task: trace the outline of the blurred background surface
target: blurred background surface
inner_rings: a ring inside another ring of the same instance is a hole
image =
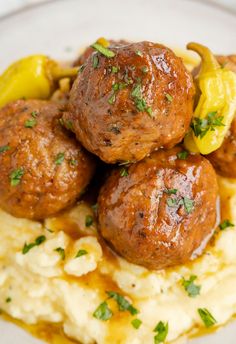
[[[32,6],[38,3],[48,2],[47,1],[49,0],[0,0],[0,17],[8,14],[12,12],[16,11],[25,7]],[[236,11],[236,0],[201,0],[199,1],[206,2],[210,2],[218,4],[224,7],[226,7],[230,10],[232,10]],[[195,0],[184,0],[187,1],[197,1]],[[82,0],[85,1],[87,0]]]

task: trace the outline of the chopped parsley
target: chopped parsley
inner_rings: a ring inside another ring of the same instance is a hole
[[[135,54],[141,57],[143,57],[143,53],[139,50],[137,50],[136,49]]]
[[[147,66],[143,66],[141,69],[143,73],[147,73],[148,71],[148,67]]]
[[[170,207],[174,207],[178,206],[183,205],[185,210],[187,214],[189,214],[193,211],[194,205],[194,200],[192,200],[187,197],[183,197],[179,200],[175,198],[168,198],[167,201],[167,205]]]
[[[105,321],[110,319],[113,315],[113,313],[109,307],[106,301],[102,303],[98,306],[98,307],[93,314],[94,317],[100,320],[101,320]]]
[[[75,257],[75,258],[79,258],[80,257],[88,254],[88,252],[86,250],[82,249],[80,249],[77,253]]]
[[[112,105],[115,103],[116,99],[116,95],[113,91],[112,95],[108,98],[108,102],[111,106]]]
[[[30,119],[26,120],[24,124],[25,128],[34,128],[32,127],[36,126],[37,122],[35,118]]]
[[[63,248],[59,247],[54,250],[54,251],[58,252],[60,255],[62,260],[65,260],[65,250]]]
[[[0,149],[0,153],[3,153],[9,150],[10,150],[10,146],[6,145],[5,146],[1,146]]]
[[[191,127],[196,137],[200,137],[201,140],[205,135],[206,135],[208,131],[215,131],[215,127],[224,126],[224,125],[222,122],[224,118],[225,117],[217,115],[217,112],[211,112],[205,117],[207,118],[202,118],[194,117],[192,122]]]
[[[121,177],[125,177],[129,175],[128,171],[126,167],[123,167],[120,171],[120,175]]]
[[[165,96],[168,101],[171,102],[173,101],[173,96],[172,96],[168,93],[166,93]]]
[[[198,312],[203,322],[207,328],[211,327],[217,323],[216,319],[213,316],[206,308],[200,308],[199,307]]]
[[[170,207],[175,207],[177,204],[177,200],[173,198],[168,198],[167,201],[167,205]]]
[[[84,64],[80,66],[79,69],[79,73],[83,72],[84,68],[85,70],[86,64],[85,66]]]
[[[142,112],[146,111],[149,116],[152,117],[152,108],[148,106],[144,98],[142,98],[142,88],[141,83],[136,83],[138,84],[135,84],[131,92],[131,96],[134,100],[134,103],[138,111]]]
[[[171,195],[172,194],[176,194],[178,190],[179,189],[166,189],[163,191],[167,194]]]
[[[65,156],[64,153],[60,152],[61,153],[58,153],[55,160],[55,164],[57,165],[61,165],[64,160]]]
[[[100,44],[98,43],[94,43],[91,47],[99,52],[106,57],[111,58],[115,57],[116,54],[111,50],[107,48],[106,48]]]
[[[165,340],[168,334],[168,323],[169,322],[165,323],[161,321],[160,321],[155,328],[154,331],[155,332],[157,333],[154,338],[154,343],[156,344],[163,343]]]
[[[85,225],[86,227],[90,227],[92,225],[94,221],[93,216],[89,215],[86,215],[85,221]]]
[[[78,165],[78,161],[75,159],[71,159],[70,161],[70,165],[73,166],[77,166]]]
[[[5,301],[7,302],[5,303],[9,303],[13,300],[9,297],[8,298],[7,297]]]
[[[142,88],[140,83],[139,83],[135,85],[134,85],[133,89],[131,93],[131,96],[135,98],[141,98],[142,96]]]
[[[132,326],[136,329],[139,329],[142,323],[142,321],[140,319],[136,318],[137,319],[133,319],[131,322]]]
[[[186,197],[183,197],[183,203],[185,210],[188,213],[186,214],[190,214],[192,211],[194,207],[194,200],[192,200]]]
[[[32,117],[35,118],[38,116],[38,112],[37,111],[33,111],[31,114]]]
[[[223,230],[229,227],[234,227],[234,224],[232,223],[227,219],[223,221],[219,226],[220,230]]]
[[[23,248],[22,250],[22,254],[24,255],[28,253],[31,249],[42,244],[44,241],[45,243],[46,238],[43,234],[42,236],[37,237],[35,241],[35,242],[29,244],[25,243]]]
[[[191,275],[189,279],[190,280],[187,280],[183,278],[182,281],[182,285],[187,293],[188,293],[188,296],[193,297],[195,297],[200,294],[200,292],[201,286],[195,284],[194,282],[197,278],[197,276],[193,275]]]
[[[94,54],[92,60],[92,64],[94,69],[98,68],[99,64],[99,59],[97,54]]]
[[[10,182],[11,186],[16,186],[20,183],[21,179],[24,174],[24,169],[21,167],[11,172],[10,177]]]
[[[108,297],[114,299],[116,302],[119,308],[119,311],[128,311],[131,315],[135,315],[139,313],[137,309],[133,307],[133,306],[125,297],[118,293],[113,291],[108,291],[106,292],[108,296]]]
[[[177,154],[178,159],[183,160],[187,159],[187,158],[189,155],[190,154],[186,151],[182,151],[178,153]]]
[[[62,119],[62,124],[65,128],[69,130],[73,130],[73,122],[70,120],[66,120],[65,122],[62,118],[61,121]]]
[[[114,72],[114,74],[117,73],[118,73],[119,69],[118,67],[114,66],[113,65],[111,70],[113,74]]]

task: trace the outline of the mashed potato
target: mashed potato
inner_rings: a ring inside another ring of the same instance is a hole
[[[47,219],[43,224],[22,219],[17,219],[1,211],[0,216],[0,308],[7,314],[28,324],[52,323],[61,325],[66,335],[84,344],[96,343],[101,344],[129,344],[154,343],[155,334],[153,330],[159,321],[168,322],[169,326],[167,341],[173,341],[200,330],[204,325],[198,313],[198,308],[207,308],[217,321],[217,326],[226,323],[236,311],[236,231],[234,227],[230,227],[216,233],[214,241],[208,246],[203,255],[192,263],[164,271],[154,272],[127,262],[123,259],[115,256],[97,236],[95,220],[92,220],[92,210],[84,203],[80,203],[74,208],[58,218]],[[93,315],[98,306],[107,299],[106,291],[115,291],[125,297],[140,313],[133,315],[126,311],[120,311],[115,301],[111,299],[106,301],[113,314],[110,320],[105,321],[97,319]],[[222,202],[223,218],[236,223],[236,183],[223,178],[219,178]],[[201,286],[200,295],[190,298],[182,284],[183,277],[188,280],[191,275],[197,275],[195,283]],[[139,329],[135,329],[130,322],[137,318],[143,322]]]

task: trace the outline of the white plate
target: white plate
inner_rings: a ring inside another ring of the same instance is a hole
[[[45,53],[60,59],[69,59],[75,57],[77,50],[101,36],[117,39],[122,38],[133,40],[151,40],[168,44],[172,46],[183,47],[189,41],[198,41],[207,45],[216,52],[228,54],[236,51],[236,15],[218,7],[212,6],[205,2],[182,0],[69,0],[62,1],[50,1],[43,5],[28,9],[6,17],[0,21],[0,45],[1,49],[0,60],[0,70],[4,68],[12,61],[22,56],[33,53]],[[40,342],[11,324],[0,322],[1,344],[32,344]],[[236,328],[234,323],[215,334],[192,342],[192,344],[236,344]]]

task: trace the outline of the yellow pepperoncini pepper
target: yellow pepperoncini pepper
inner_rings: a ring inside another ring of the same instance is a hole
[[[185,147],[192,152],[199,152],[202,154],[208,154],[219,148],[223,142],[225,136],[230,127],[232,121],[236,111],[236,73],[221,67],[214,56],[208,48],[202,45],[195,43],[188,43],[187,48],[198,53],[202,59],[201,69],[196,81],[200,92],[200,97],[196,109],[195,109],[191,129],[185,138]]]
[[[55,87],[55,82],[65,77],[71,77],[76,76],[78,72],[78,68],[62,68],[54,61],[43,55],[34,55],[22,59],[12,64],[8,68],[0,77],[0,108],[9,102],[22,98],[29,99],[46,99],[50,97]]]

